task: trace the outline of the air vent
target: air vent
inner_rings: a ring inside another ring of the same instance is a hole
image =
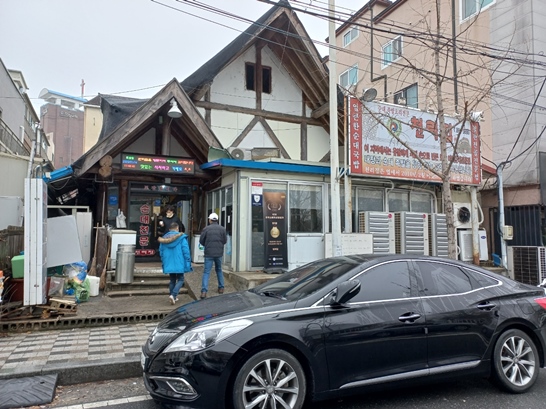
[[[238,160],[251,160],[252,158],[252,154],[251,150],[242,148],[235,147],[231,147],[227,149],[229,153],[232,158]]]
[[[394,254],[395,252],[394,214],[385,212],[375,212],[370,211],[366,212],[359,212],[359,233],[369,233],[373,234],[373,254]]]
[[[546,278],[546,247],[534,246],[510,246],[512,256],[511,265],[513,276],[516,281],[527,284],[538,285],[542,283]]]

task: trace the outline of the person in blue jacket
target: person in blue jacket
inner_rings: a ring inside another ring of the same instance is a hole
[[[162,263],[163,274],[170,274],[169,294],[169,301],[173,306],[178,299],[177,296],[184,283],[184,273],[193,271],[191,264],[190,248],[188,242],[188,236],[184,233],[179,232],[179,224],[173,222],[169,227],[169,231],[162,237],[158,238],[160,245],[159,249]]]

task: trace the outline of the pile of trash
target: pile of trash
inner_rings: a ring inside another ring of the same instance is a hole
[[[53,276],[51,279],[48,296],[58,296],[62,297],[67,296],[74,296],[76,302],[78,303],[85,302],[89,300],[91,285],[90,280],[87,274],[87,264],[82,261],[63,265],[62,276]]]

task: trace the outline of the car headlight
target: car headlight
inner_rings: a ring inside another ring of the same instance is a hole
[[[191,330],[183,334],[174,341],[165,349],[164,353],[180,351],[196,351],[204,349],[217,343],[244,329],[252,324],[252,321],[245,319],[230,321],[221,323],[202,326]]]

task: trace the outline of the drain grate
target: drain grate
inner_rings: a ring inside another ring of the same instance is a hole
[[[64,329],[87,327],[95,327],[113,325],[120,325],[147,322],[158,322],[168,315],[168,312],[159,313],[115,316],[91,317],[84,317],[80,318],[74,317],[50,319],[39,319],[23,321],[8,321],[0,322],[0,332],[18,332],[43,330]]]

